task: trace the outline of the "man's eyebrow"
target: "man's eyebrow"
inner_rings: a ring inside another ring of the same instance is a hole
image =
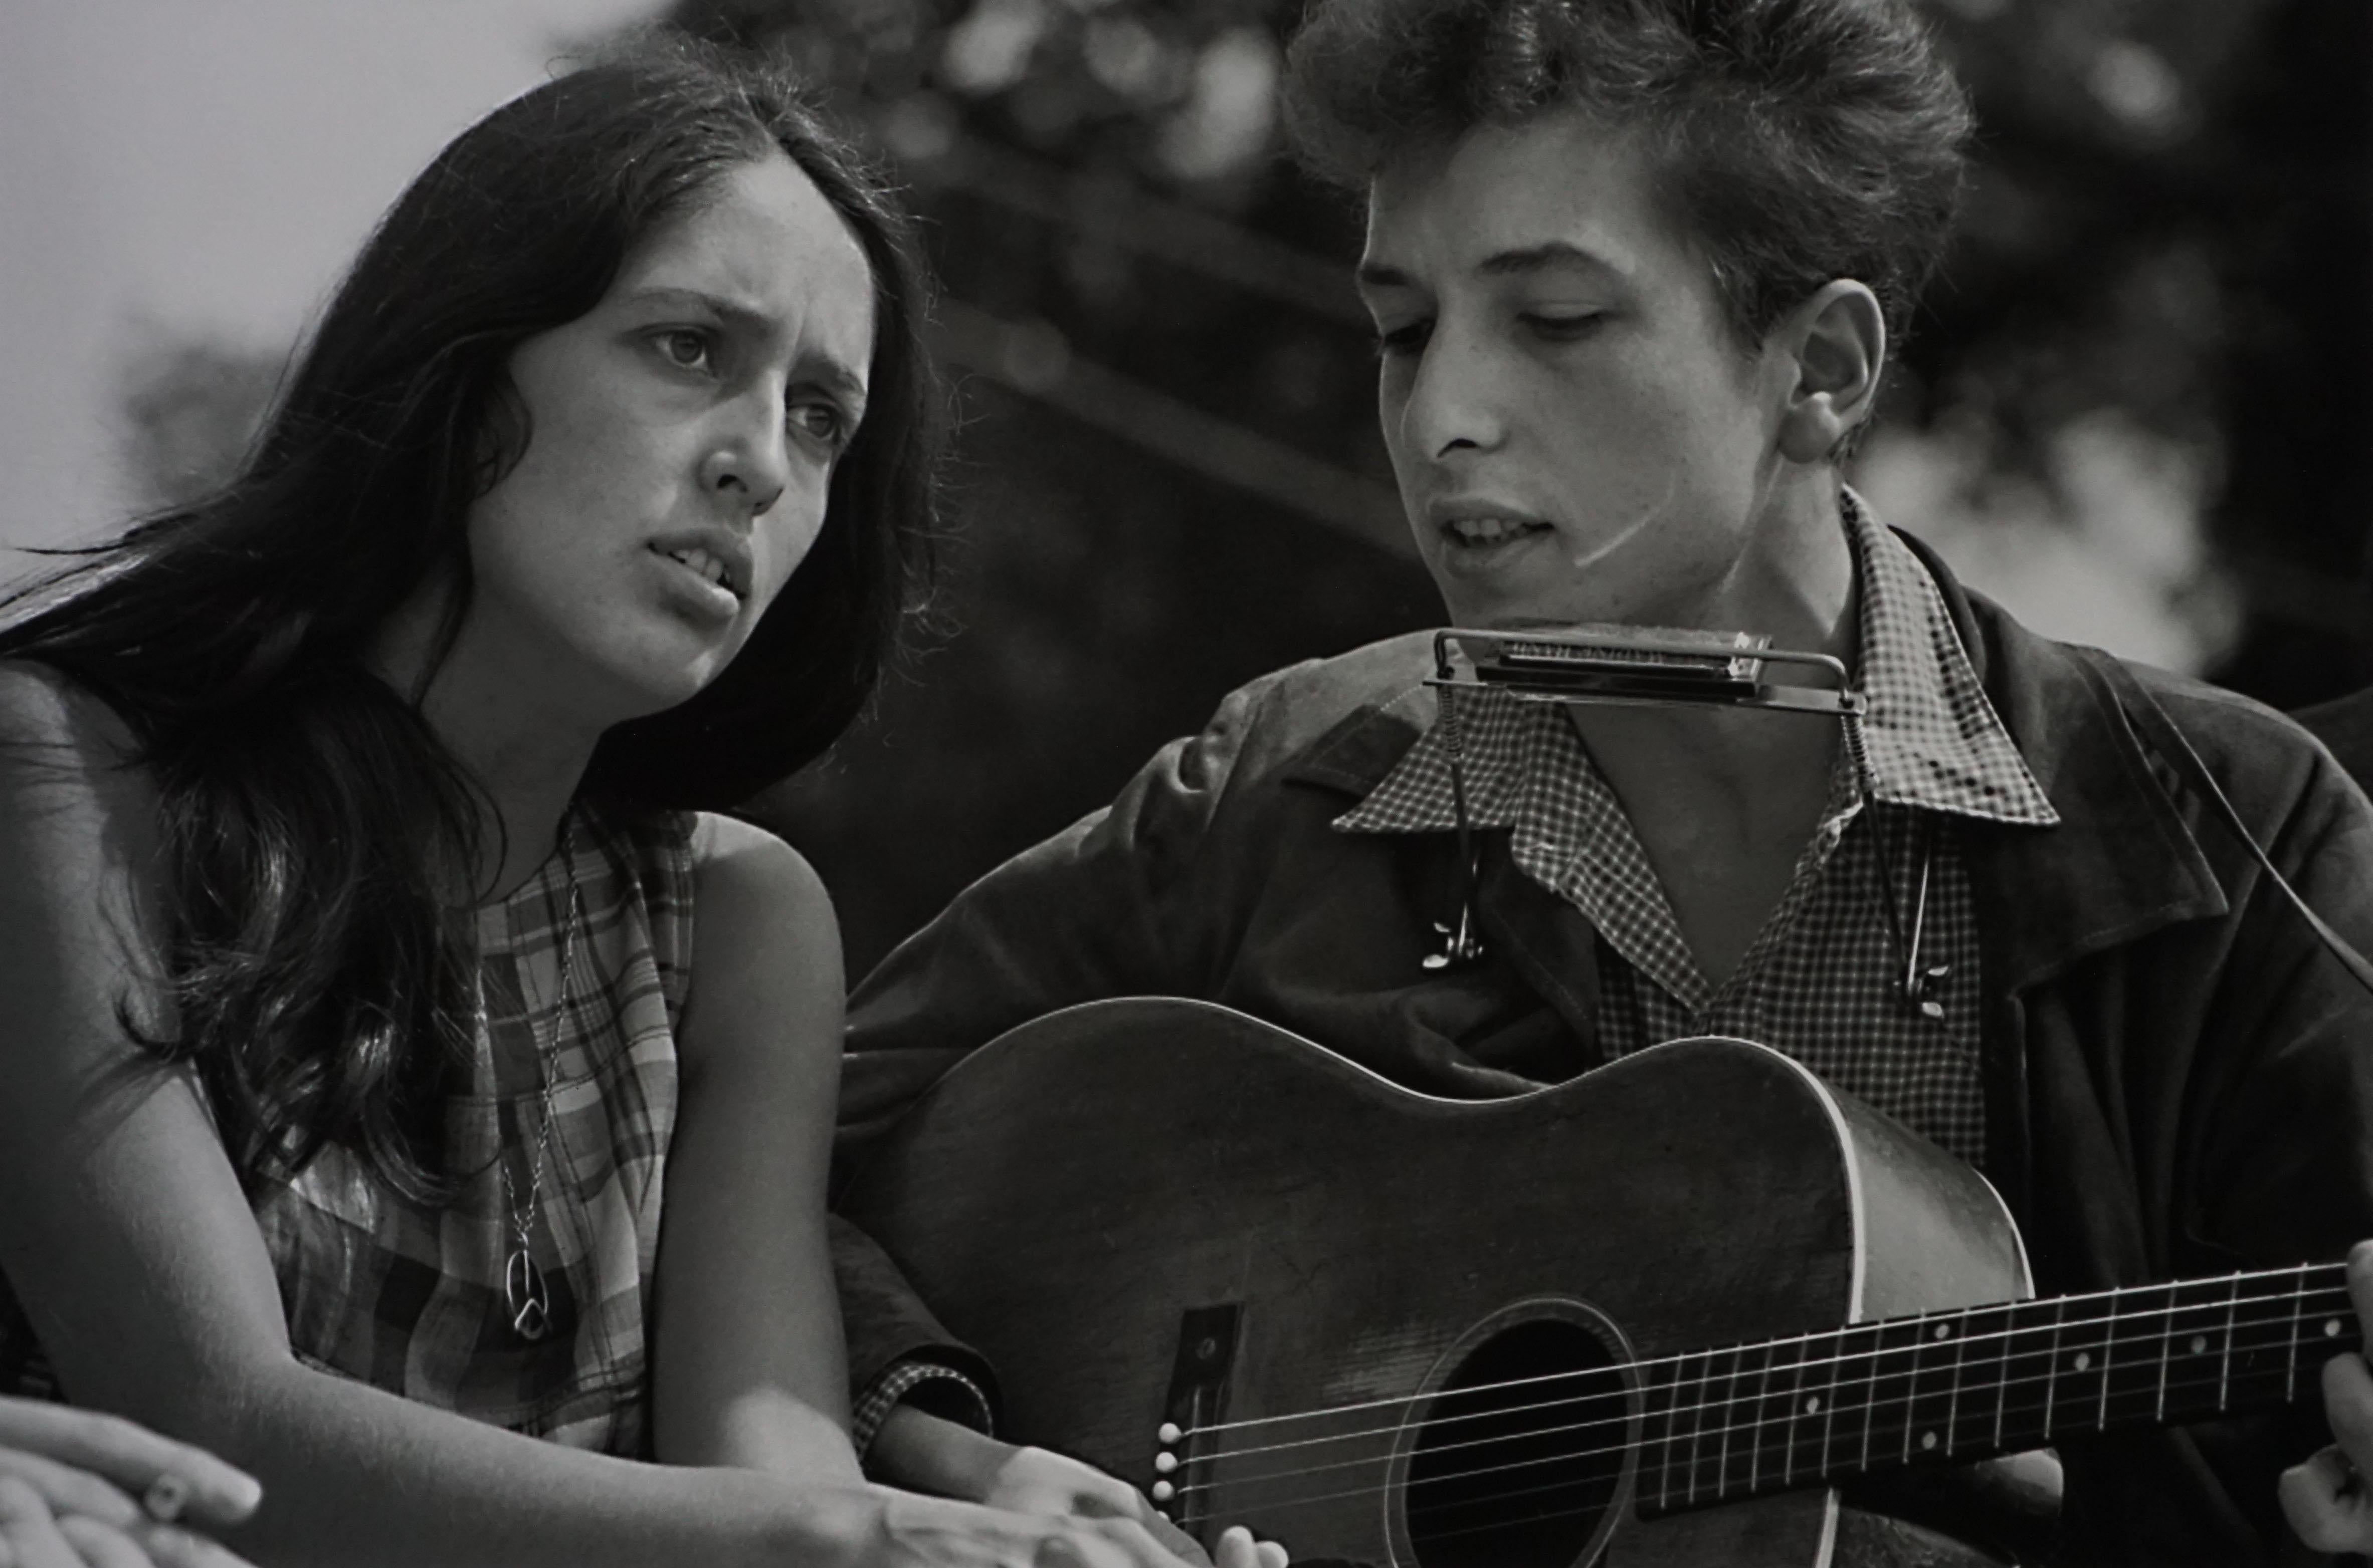
[[[1584,248],[1566,241],[1558,240],[1500,252],[1484,259],[1478,270],[1487,275],[1499,276],[1526,275],[1559,265],[1578,265],[1596,271],[1611,273],[1618,270],[1603,258]]]
[[[773,336],[779,325],[770,314],[742,302],[702,289],[674,287],[640,288],[628,297],[630,301],[669,304],[693,304],[704,309],[738,333],[757,336]],[[819,356],[810,377],[860,407],[868,397],[866,380],[856,369],[829,356]]]
[[[1494,252],[1478,264],[1476,271],[1487,276],[1522,275],[1561,265],[1574,265],[1609,274],[1619,271],[1609,262],[1585,249],[1568,241],[1555,240]],[[1403,269],[1383,263],[1363,263],[1354,275],[1359,285],[1370,288],[1416,287],[1415,280]]]

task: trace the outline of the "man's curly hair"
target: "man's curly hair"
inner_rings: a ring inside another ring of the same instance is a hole
[[[1304,167],[1329,182],[1362,191],[1385,165],[1409,151],[1449,144],[1477,127],[1514,125],[1544,112],[1571,108],[1645,139],[1669,214],[1706,258],[1733,329],[1755,343],[1789,310],[1833,278],[1858,278],[1879,297],[1891,334],[1900,337],[1946,241],[1961,186],[1970,110],[1908,0],[1316,0],[1289,53],[1287,119]]]

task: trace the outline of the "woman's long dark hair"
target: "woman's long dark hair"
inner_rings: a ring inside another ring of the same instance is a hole
[[[867,415],[831,479],[826,518],[814,546],[725,672],[690,701],[607,732],[588,770],[588,793],[627,809],[726,806],[788,775],[826,747],[864,706],[928,574],[942,402],[918,338],[927,289],[908,221],[865,164],[773,66],[686,42],[649,41],[503,105],[451,143],[390,210],[335,295],[242,474],[215,497],[149,520],[54,576],[0,600],[0,654],[49,665],[108,702],[129,726],[161,801],[161,939],[172,1025],[134,1037],[200,1073],[235,1164],[249,1184],[291,1175],[330,1141],[350,1146],[406,1193],[434,1199],[453,1185],[437,1153],[442,1101],[472,1049],[475,959],[454,919],[454,877],[474,865],[485,825],[474,788],[402,695],[366,667],[374,637],[395,608],[438,576],[455,585],[438,650],[448,647],[468,602],[467,513],[533,439],[506,367],[522,340],[582,316],[601,299],[634,243],[739,166],[781,150],[806,172],[862,242],[875,278],[876,326]]]

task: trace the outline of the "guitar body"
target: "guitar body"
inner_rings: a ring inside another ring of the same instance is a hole
[[[1512,1537],[1459,1528],[1472,1515],[1410,1517],[1409,1477],[1522,1470],[1528,1451],[1457,1442],[1440,1418],[1452,1390],[1815,1331],[1872,1317],[2022,1297],[2031,1290],[2016,1230],[1981,1177],[1772,1051],[1733,1040],[1683,1040],[1642,1052],[1568,1084],[1507,1101],[1453,1102],[1413,1094],[1284,1032],[1209,1003],[1140,1000],[1079,1006],[1013,1031],[958,1066],[856,1172],[842,1208],[885,1246],[953,1332],[987,1353],[1001,1374],[1009,1437],[1075,1454],[1148,1489],[1170,1480],[1183,1523],[1245,1522],[1309,1557],[1419,1568],[1560,1568],[1600,1552],[1614,1567],[1703,1562],[1818,1565],[1829,1561],[1840,1515],[1833,1493],[1817,1489],[1642,1519],[1651,1480],[1627,1463]],[[1639,1431],[1638,1399],[1601,1413],[1605,1432]]]

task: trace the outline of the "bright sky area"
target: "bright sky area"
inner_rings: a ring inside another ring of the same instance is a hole
[[[538,83],[570,47],[658,11],[661,0],[6,0],[0,4],[0,544],[48,544],[106,531],[129,504],[118,470],[118,409],[129,368],[145,344],[195,336],[278,351],[297,336],[381,210],[448,138],[492,106]]]

